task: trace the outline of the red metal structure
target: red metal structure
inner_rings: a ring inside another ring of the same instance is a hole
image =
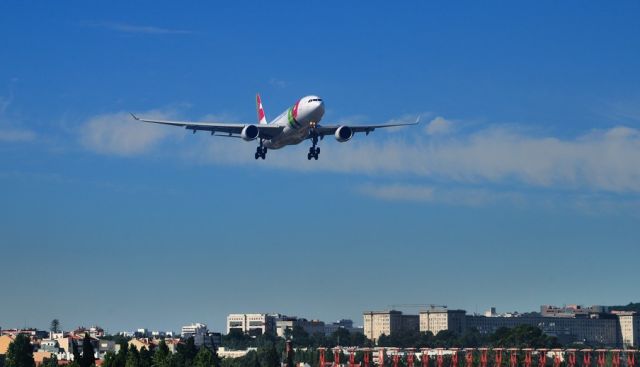
[[[415,348],[408,348],[407,351],[407,366],[410,367],[414,367],[414,366]]]
[[[458,350],[457,348],[453,348],[449,350],[453,351],[452,352],[451,357],[451,366],[449,367],[458,367],[459,362],[458,359]]]
[[[422,348],[421,351],[421,361],[422,367],[429,367],[429,349],[425,348]]]
[[[503,352],[503,348],[494,348],[495,360],[495,362],[494,367],[502,367]]]
[[[635,367],[635,353],[637,352],[630,350],[628,350],[627,353],[627,367]]]
[[[553,363],[554,367],[560,367],[560,366],[562,362],[562,350],[558,349],[554,349],[553,352]]]
[[[518,349],[514,348],[510,348],[509,350],[508,348],[509,356],[509,361],[510,367],[517,367],[518,363],[518,357],[517,352],[518,354]]]
[[[350,348],[349,351],[349,361],[350,367],[355,367],[355,348]]]
[[[379,350],[378,365],[380,366],[384,366],[385,364],[385,350],[386,349],[382,348]]]
[[[608,350],[603,349],[599,349],[595,351],[599,354],[597,354],[597,363],[598,367],[605,367],[606,361],[606,351]]]
[[[570,349],[566,351],[568,354],[568,359],[567,361],[568,367],[576,367],[577,360],[576,355],[576,350],[574,349]]]
[[[340,364],[340,348],[337,347],[333,349],[334,355],[334,360],[333,365],[334,367],[338,367]]]
[[[480,351],[480,366],[483,367],[487,367],[488,361],[488,349],[486,348],[481,348],[477,349]]]
[[[474,349],[468,348],[466,349],[465,350],[465,355],[466,367],[473,367],[473,353]]]
[[[397,367],[399,366],[399,362],[400,356],[399,351],[398,349],[394,349],[393,352],[392,360],[393,362],[393,367]]]
[[[437,351],[437,357],[436,361],[437,363],[437,367],[443,367],[444,360],[443,355],[443,348],[438,348]]]
[[[539,367],[545,367],[546,365],[547,354],[546,354],[548,350],[546,349],[538,349],[539,354],[538,357]]]
[[[583,353],[583,367],[591,367],[592,363],[591,354],[592,350],[590,349],[584,349],[580,351]]]
[[[363,359],[364,367],[369,367],[370,365],[370,351],[367,347],[367,349],[363,349]]]
[[[325,367],[326,365],[325,354],[326,348],[321,348],[323,347],[319,348],[318,347],[319,355],[319,367]]]
[[[620,352],[622,352],[618,349],[613,349],[615,350],[611,350],[612,356],[611,363],[612,367],[620,367]]]
[[[532,367],[533,360],[532,353],[533,350],[530,348],[526,348],[522,350],[525,352],[524,361],[524,366],[527,367]]]

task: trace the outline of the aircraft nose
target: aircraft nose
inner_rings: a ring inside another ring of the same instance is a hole
[[[325,111],[324,104],[324,102],[323,101],[319,101],[318,106],[317,105],[316,109],[320,115],[323,115]]]

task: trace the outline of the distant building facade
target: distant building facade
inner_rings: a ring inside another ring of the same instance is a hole
[[[636,348],[640,345],[640,315],[627,311],[612,311],[606,306],[590,306],[570,305],[561,307],[542,305],[539,313],[520,314],[516,312],[497,314],[494,307],[483,315],[467,315],[465,310],[450,310],[445,307],[433,307],[419,312],[419,315],[404,315],[399,311],[367,311],[363,313],[365,336],[375,342],[382,335],[388,335],[401,331],[419,330],[421,332],[431,331],[434,335],[443,330],[450,330],[459,334],[474,328],[483,334],[492,333],[502,327],[511,328],[521,325],[528,325],[538,327],[548,335],[557,337],[562,343],[578,342],[596,346]]]
[[[220,346],[222,338],[221,334],[219,333],[210,332],[206,324],[196,323],[191,324],[183,326],[181,329],[181,335],[182,339],[194,338],[194,344],[198,347],[203,346],[213,351],[214,351]]]
[[[432,307],[424,311],[420,311],[419,316],[419,328],[420,332],[425,332],[429,331],[435,335],[441,331],[446,330],[450,330],[460,334],[466,329],[466,311],[462,310],[450,310],[445,307]]]
[[[619,321],[621,346],[625,348],[637,348],[640,344],[640,315],[634,312],[630,311],[613,311],[613,313],[617,315]]]
[[[229,314],[227,318],[227,333],[231,332],[231,330],[239,330],[246,334],[254,336],[266,334],[275,335],[276,321],[277,316],[264,313],[251,313],[247,314]]]
[[[382,335],[390,335],[393,333],[404,331],[419,331],[419,315],[403,315],[402,311],[392,310],[387,311],[365,311],[363,314],[364,328],[363,326],[364,335],[375,342]]]

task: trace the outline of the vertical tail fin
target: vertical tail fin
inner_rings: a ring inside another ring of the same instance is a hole
[[[256,106],[257,110],[258,124],[267,124],[266,116],[262,105],[261,99],[259,94],[256,94]]]

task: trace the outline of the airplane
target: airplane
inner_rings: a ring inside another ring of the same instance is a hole
[[[257,124],[234,123],[197,122],[158,120],[146,119],[130,114],[136,121],[184,127],[194,133],[198,131],[207,131],[216,136],[241,138],[246,141],[258,140],[259,144],[254,155],[256,160],[260,158],[264,160],[268,149],[279,149],[289,145],[296,145],[310,138],[312,144],[307,155],[308,160],[314,159],[318,160],[320,149],[317,145],[326,135],[334,135],[337,142],[348,142],[354,134],[363,132],[367,135],[375,129],[400,126],[415,125],[419,123],[420,115],[413,123],[401,123],[349,126],[345,125],[323,125],[319,123],[325,112],[324,101],[316,95],[310,95],[299,99],[296,103],[270,122],[267,122],[260,95],[256,94]]]

